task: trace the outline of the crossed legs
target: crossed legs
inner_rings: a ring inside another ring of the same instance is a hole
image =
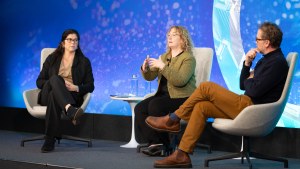
[[[211,117],[216,118],[226,118],[233,119],[246,107],[253,104],[249,96],[243,95],[239,95],[232,92],[212,82],[205,82],[200,84],[190,97],[175,111],[176,116],[184,120],[189,121],[179,145],[179,150],[175,151],[173,154],[166,158],[155,162],[155,167],[191,167],[191,162],[189,157],[187,153],[192,153],[197,141],[201,135],[204,129],[206,122],[207,118]],[[148,117],[146,120],[147,124],[152,128],[161,130],[168,129],[164,131],[171,131],[174,126],[178,125],[179,121],[177,122],[169,122],[173,120],[171,120],[168,115],[164,117]]]

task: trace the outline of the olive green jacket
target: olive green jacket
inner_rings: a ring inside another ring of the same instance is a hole
[[[194,73],[196,64],[195,58],[193,57],[191,53],[185,51],[181,55],[172,58],[170,63],[168,67],[167,64],[167,58],[172,56],[167,56],[167,53],[164,54],[160,56],[162,61],[164,62],[166,66],[161,70],[160,70],[156,68],[151,68],[150,71],[145,72],[141,71],[142,74],[145,80],[151,81],[157,78],[158,76],[158,83],[160,86],[160,82],[162,75],[167,79],[167,85],[170,97],[173,98],[182,98],[189,97],[193,92],[196,88],[196,82]]]

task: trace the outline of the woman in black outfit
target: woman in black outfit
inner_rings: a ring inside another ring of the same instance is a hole
[[[39,75],[36,82],[37,86],[41,90],[39,94],[38,103],[44,106],[47,106],[45,121],[45,141],[41,149],[42,153],[54,151],[55,139],[60,136],[59,125],[61,118],[61,113],[64,113],[71,121],[75,125],[79,124],[79,119],[84,113],[80,107],[83,102],[83,96],[89,92],[93,92],[94,88],[94,81],[91,64],[88,58],[84,56],[80,48],[79,43],[80,37],[78,32],[72,29],[68,29],[63,32],[60,43],[54,52],[48,56],[43,65],[42,70]]]

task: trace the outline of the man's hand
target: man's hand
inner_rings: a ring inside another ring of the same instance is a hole
[[[254,70],[250,71],[250,74],[248,78],[247,79],[255,77],[254,76]]]
[[[252,49],[249,51],[247,53],[245,57],[245,66],[250,66],[252,62],[255,58],[257,53],[258,53],[258,51],[255,47],[254,49]]]

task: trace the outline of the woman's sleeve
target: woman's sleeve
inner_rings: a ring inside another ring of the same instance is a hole
[[[48,56],[44,63],[43,62],[43,67],[36,81],[36,84],[39,89],[42,89],[44,85],[49,79],[49,75],[48,71],[49,72],[51,56]]]
[[[90,62],[87,58],[84,63],[84,65],[83,69],[86,69],[85,73],[83,77],[84,78],[83,83],[78,85],[79,89],[79,94],[83,95],[89,92],[90,92],[90,93],[94,91],[94,79],[92,71],[92,67]]]

